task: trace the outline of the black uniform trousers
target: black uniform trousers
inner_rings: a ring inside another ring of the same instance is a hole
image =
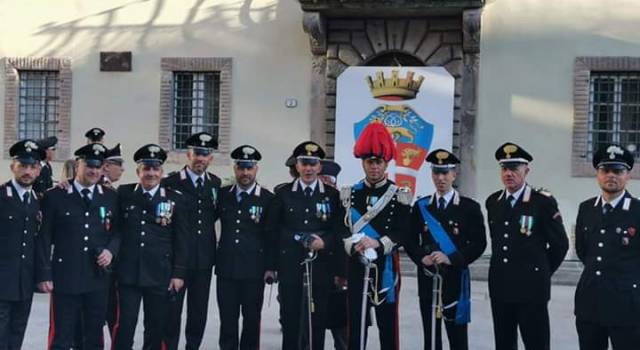
[[[295,350],[308,348],[308,311],[306,297],[306,292],[303,286],[302,282],[296,283],[284,283],[280,281],[280,315],[283,335],[282,350]],[[325,325],[327,317],[328,296],[329,287],[321,287],[313,284],[312,291],[312,296],[314,304],[314,309],[312,315],[312,340],[314,349],[324,349],[325,331]]]
[[[118,306],[117,283],[115,275],[111,274],[109,282],[109,289],[107,307],[106,320],[109,331],[109,335],[112,336],[114,328],[118,321]],[[84,342],[83,323],[83,315],[80,314],[76,322],[76,326],[74,338],[74,350],[84,350],[83,346]]]
[[[30,299],[18,301],[0,301],[0,350],[17,350],[21,349],[22,344],[33,299],[29,298]]]
[[[51,306],[52,310],[50,323],[49,338],[51,342],[50,350],[67,350],[74,347],[75,340],[74,337],[79,318],[82,317],[82,323],[83,341],[82,348],[88,350],[103,349],[103,328],[106,316],[107,301],[108,289],[100,289],[98,290],[76,295],[53,292],[52,295]]]
[[[370,309],[373,305],[376,316],[376,321],[379,333],[380,349],[385,350],[399,350],[399,344],[398,315],[399,289],[396,285],[396,300],[392,303],[385,301],[375,307],[368,299],[366,319],[367,327],[365,327],[365,334],[364,338],[366,343],[368,331],[368,327],[371,323],[370,316]],[[360,337],[363,284],[363,279],[349,278],[348,302],[349,332],[349,350],[360,350]]]
[[[439,350],[443,349],[442,340],[442,327],[443,321],[446,331],[450,350],[465,350],[469,349],[468,342],[468,329],[467,324],[457,325],[454,321],[457,309],[455,305],[443,310],[443,319],[438,319],[436,326],[436,349]],[[433,287],[433,279],[424,275],[418,275],[418,291],[423,328],[424,350],[431,350],[432,291]],[[445,301],[445,308],[447,301]]]
[[[219,345],[221,350],[254,350],[259,348],[259,343],[261,312],[263,302],[264,288],[264,283],[262,279],[231,279],[218,277],[216,283],[217,300],[220,314],[220,326]],[[241,312],[242,316],[242,330],[240,341],[238,339],[238,320]]]
[[[212,269],[188,269],[184,282],[184,286],[178,294],[175,302],[170,305],[167,327],[165,331],[165,342],[168,350],[177,350],[180,336],[182,312],[185,296],[187,293],[187,317],[185,329],[186,350],[199,349],[203,337],[206,324],[210,289],[212,274]]]
[[[113,349],[118,350],[132,350],[134,338],[141,302],[143,303],[144,323],[144,339],[142,349],[147,350],[157,350],[161,349],[163,332],[167,320],[169,305],[168,291],[167,286],[141,287],[123,284],[120,283],[118,288],[119,304],[119,323],[115,325],[112,340],[114,343]]]
[[[547,302],[531,303],[516,303],[496,301],[492,299],[491,304],[494,327],[495,350],[513,350],[517,349],[517,337],[518,327],[526,350],[548,350],[550,347],[550,338],[549,319],[547,306]]]
[[[632,350],[640,348],[640,326],[622,326],[618,327],[612,326],[605,326],[595,323],[576,319],[576,324],[579,340],[579,344],[580,350],[607,350],[610,338],[613,350]]]

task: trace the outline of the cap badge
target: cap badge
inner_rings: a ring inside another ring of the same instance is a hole
[[[306,151],[308,156],[312,155],[313,152],[317,152],[318,150],[318,146],[310,143],[310,144],[305,145],[305,149]]]
[[[515,153],[518,149],[518,147],[514,145],[510,144],[503,147],[503,152],[504,152],[507,159],[510,159],[511,157],[511,153]]]
[[[31,141],[27,141],[25,144],[25,148],[27,152],[31,152],[33,150],[37,150],[38,148],[37,144]]]
[[[450,154],[444,151],[440,151],[436,153],[436,157],[438,160],[438,164],[441,165],[442,165],[444,160],[448,159],[449,155]]]
[[[608,147],[606,151],[606,153],[609,153],[609,159],[615,159],[616,155],[622,155],[624,154],[623,150],[620,147],[613,145],[609,147]]]
[[[157,146],[150,146],[149,145],[148,150],[150,153],[150,157],[155,157],[155,153],[159,153],[160,152],[160,148]]]

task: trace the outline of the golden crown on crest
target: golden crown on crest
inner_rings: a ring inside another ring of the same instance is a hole
[[[399,74],[399,70],[392,70],[390,78],[384,78],[384,72],[380,71],[376,72],[376,76],[374,80],[370,75],[366,79],[368,84],[374,98],[390,98],[411,99],[415,98],[424,79],[424,76],[419,76],[414,80],[415,73],[411,71],[408,71],[405,78],[401,78]]]

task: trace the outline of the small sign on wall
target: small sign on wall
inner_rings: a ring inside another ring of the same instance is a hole
[[[128,72],[132,71],[132,53],[129,51],[122,52],[100,52],[100,71],[107,72]]]

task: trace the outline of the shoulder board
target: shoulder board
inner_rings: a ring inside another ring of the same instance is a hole
[[[172,189],[173,192],[179,195],[183,195],[184,194],[180,191],[175,189]]]
[[[401,204],[408,205],[412,202],[413,194],[408,187],[399,187],[396,192],[397,201],[401,203]]]
[[[544,188],[540,187],[539,188],[535,188],[535,191],[547,197],[552,197],[552,193],[548,190]]]

